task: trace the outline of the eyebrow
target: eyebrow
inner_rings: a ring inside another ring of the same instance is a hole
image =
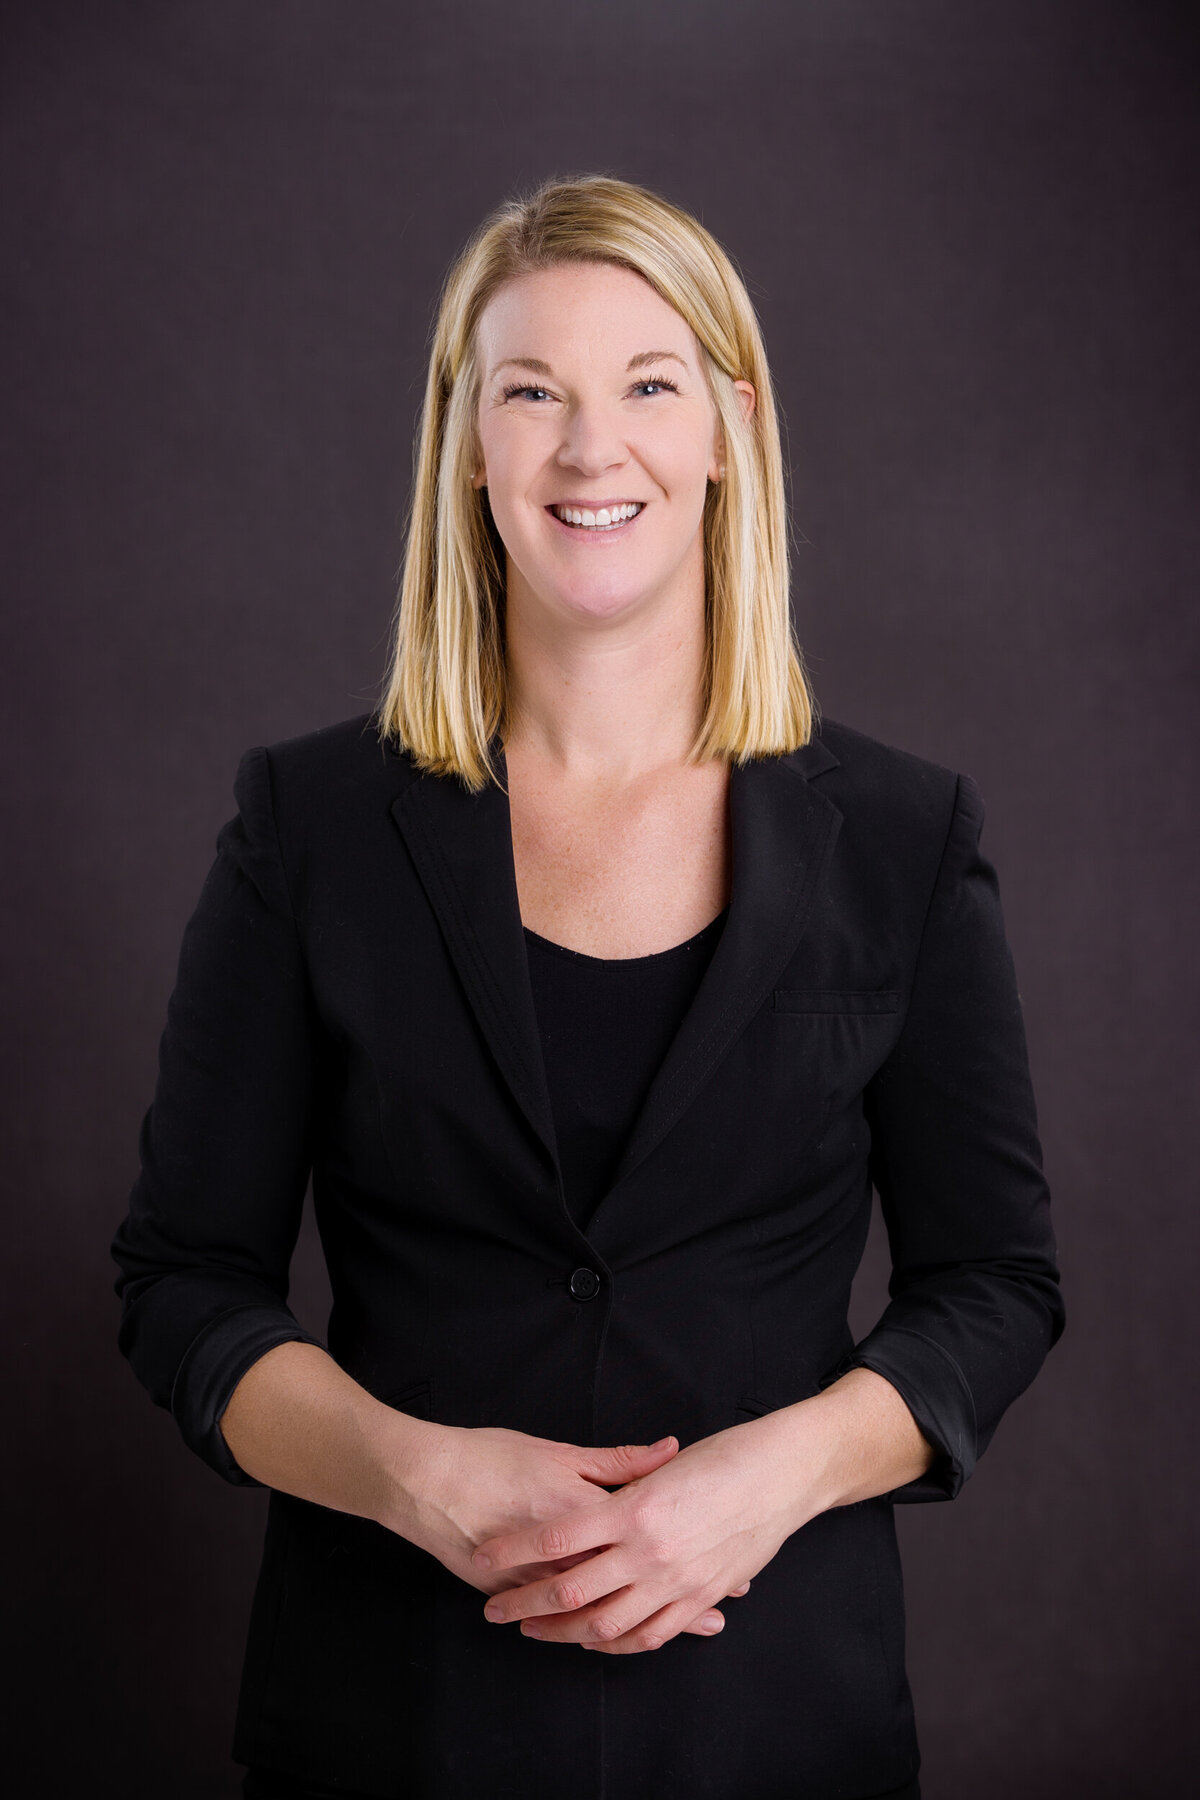
[[[503,360],[495,365],[489,374],[489,380],[506,367],[513,366],[552,378],[553,371],[550,365],[541,359],[530,357],[515,357]],[[667,359],[680,363],[686,370],[689,366],[685,358],[670,350],[650,350],[635,354],[626,365],[627,372]]]

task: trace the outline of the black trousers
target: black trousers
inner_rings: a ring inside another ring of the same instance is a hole
[[[371,1800],[371,1797],[319,1783],[308,1783],[302,1779],[252,1767],[247,1770],[243,1785],[244,1800]],[[920,1800],[919,1783],[913,1782],[900,1789],[894,1789],[886,1794],[862,1798],[864,1800]]]

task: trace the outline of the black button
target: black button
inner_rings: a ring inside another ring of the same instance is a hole
[[[595,1297],[600,1287],[600,1278],[596,1271],[586,1267],[581,1267],[572,1272],[568,1284],[571,1295],[578,1300],[589,1300]]]

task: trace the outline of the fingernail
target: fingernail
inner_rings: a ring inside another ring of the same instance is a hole
[[[486,1618],[490,1621],[495,1622],[501,1619],[503,1615],[503,1610],[501,1606],[495,1603],[490,1603],[484,1609]]]
[[[653,1451],[667,1447],[673,1440],[671,1434],[662,1438],[648,1447]]]
[[[719,1615],[712,1614],[708,1614],[702,1621],[702,1626],[706,1631],[714,1633],[722,1628],[723,1622]]]
[[[481,1552],[475,1554],[472,1559],[474,1566],[483,1569],[489,1569],[491,1566],[491,1559]]]
[[[537,1639],[541,1639],[543,1635],[540,1627],[528,1621],[523,1623],[522,1628],[523,1634],[529,1637]]]

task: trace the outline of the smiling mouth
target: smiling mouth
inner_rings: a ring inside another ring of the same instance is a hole
[[[564,505],[552,504],[547,509],[562,523],[576,529],[590,531],[604,531],[613,530],[637,517],[644,508],[645,503],[631,501],[611,507],[602,507],[595,510]]]

